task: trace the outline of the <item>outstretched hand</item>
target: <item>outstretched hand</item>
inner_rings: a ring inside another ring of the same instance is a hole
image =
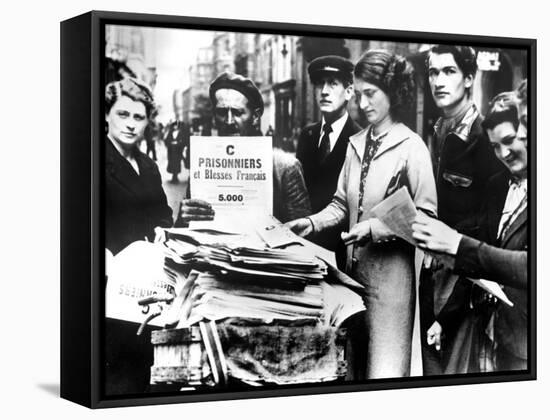
[[[288,228],[292,231],[299,236],[303,237],[307,236],[313,232],[313,226],[311,220],[307,218],[300,218],[288,222],[283,225]]]

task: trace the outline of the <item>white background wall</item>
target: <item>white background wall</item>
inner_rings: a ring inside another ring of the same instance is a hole
[[[3,136],[3,161],[0,169],[3,195],[1,217],[2,223],[0,277],[2,283],[0,344],[0,409],[2,418],[87,418],[185,419],[272,419],[435,418],[440,419],[489,418],[510,419],[525,418],[536,411],[532,418],[544,418],[548,414],[549,354],[548,341],[549,297],[547,256],[549,247],[542,241],[548,232],[549,201],[547,185],[549,165],[542,165],[550,157],[547,146],[548,128],[543,122],[550,111],[545,99],[548,89],[550,31],[543,3],[527,0],[511,3],[462,0],[456,2],[430,1],[346,1],[320,5],[313,11],[307,2],[280,0],[272,3],[244,0],[238,2],[206,1],[193,2],[89,0],[74,2],[19,1],[5,2],[2,10],[0,75]],[[538,38],[538,114],[540,123],[538,129],[538,260],[538,326],[539,381],[531,382],[297,397],[90,411],[58,398],[59,360],[59,22],[92,9],[318,24]]]

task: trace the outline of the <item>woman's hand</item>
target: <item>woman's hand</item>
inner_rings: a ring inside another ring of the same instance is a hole
[[[186,223],[190,221],[208,221],[214,219],[215,212],[212,207],[211,204],[203,200],[197,199],[185,199],[181,201],[180,212],[180,220]]]
[[[442,222],[419,212],[412,225],[413,237],[416,241],[418,247],[426,251],[431,251],[437,253],[442,253],[450,255],[456,255],[462,235]]]
[[[307,236],[313,232],[313,225],[311,219],[307,218],[299,218],[288,222],[283,225],[288,228],[292,231],[299,236],[303,237]]]
[[[435,345],[435,348],[438,352],[441,348],[442,327],[436,320],[428,330],[427,333],[427,344],[430,345]]]
[[[357,243],[360,247],[364,245],[372,238],[370,220],[365,220],[367,221],[360,222],[356,224],[351,228],[349,232],[341,232],[341,238],[346,246]]]

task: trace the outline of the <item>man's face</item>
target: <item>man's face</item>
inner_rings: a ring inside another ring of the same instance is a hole
[[[472,87],[473,81],[472,75],[466,76],[460,69],[451,53],[444,53],[440,54],[434,53],[430,53],[428,73],[430,87],[436,106],[444,111],[452,112],[467,96],[468,89]]]
[[[527,143],[519,138],[512,122],[505,121],[499,124],[492,129],[487,130],[491,144],[498,159],[501,160],[514,177],[522,177],[526,175],[528,157],[527,152]]]
[[[353,86],[345,87],[341,80],[330,75],[322,75],[314,83],[315,98],[325,119],[334,120],[342,116],[345,111],[347,103],[351,98],[353,93]]]
[[[123,148],[128,149],[134,146],[137,142],[143,138],[144,131],[148,123],[145,105],[139,101],[135,101],[126,96],[121,96],[113,105],[110,110],[106,115],[106,121],[108,124],[108,135]]]
[[[254,134],[255,130],[255,124],[259,119],[248,106],[248,100],[243,94],[236,90],[224,88],[216,91],[215,95],[216,99],[215,109],[214,110],[216,127],[220,136],[249,136]]]

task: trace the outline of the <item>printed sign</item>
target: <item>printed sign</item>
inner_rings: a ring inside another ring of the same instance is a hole
[[[242,221],[253,215],[271,215],[273,210],[273,162],[272,137],[208,137],[192,136],[190,140],[190,184],[191,198],[201,199],[210,203],[215,211],[215,222]]]

